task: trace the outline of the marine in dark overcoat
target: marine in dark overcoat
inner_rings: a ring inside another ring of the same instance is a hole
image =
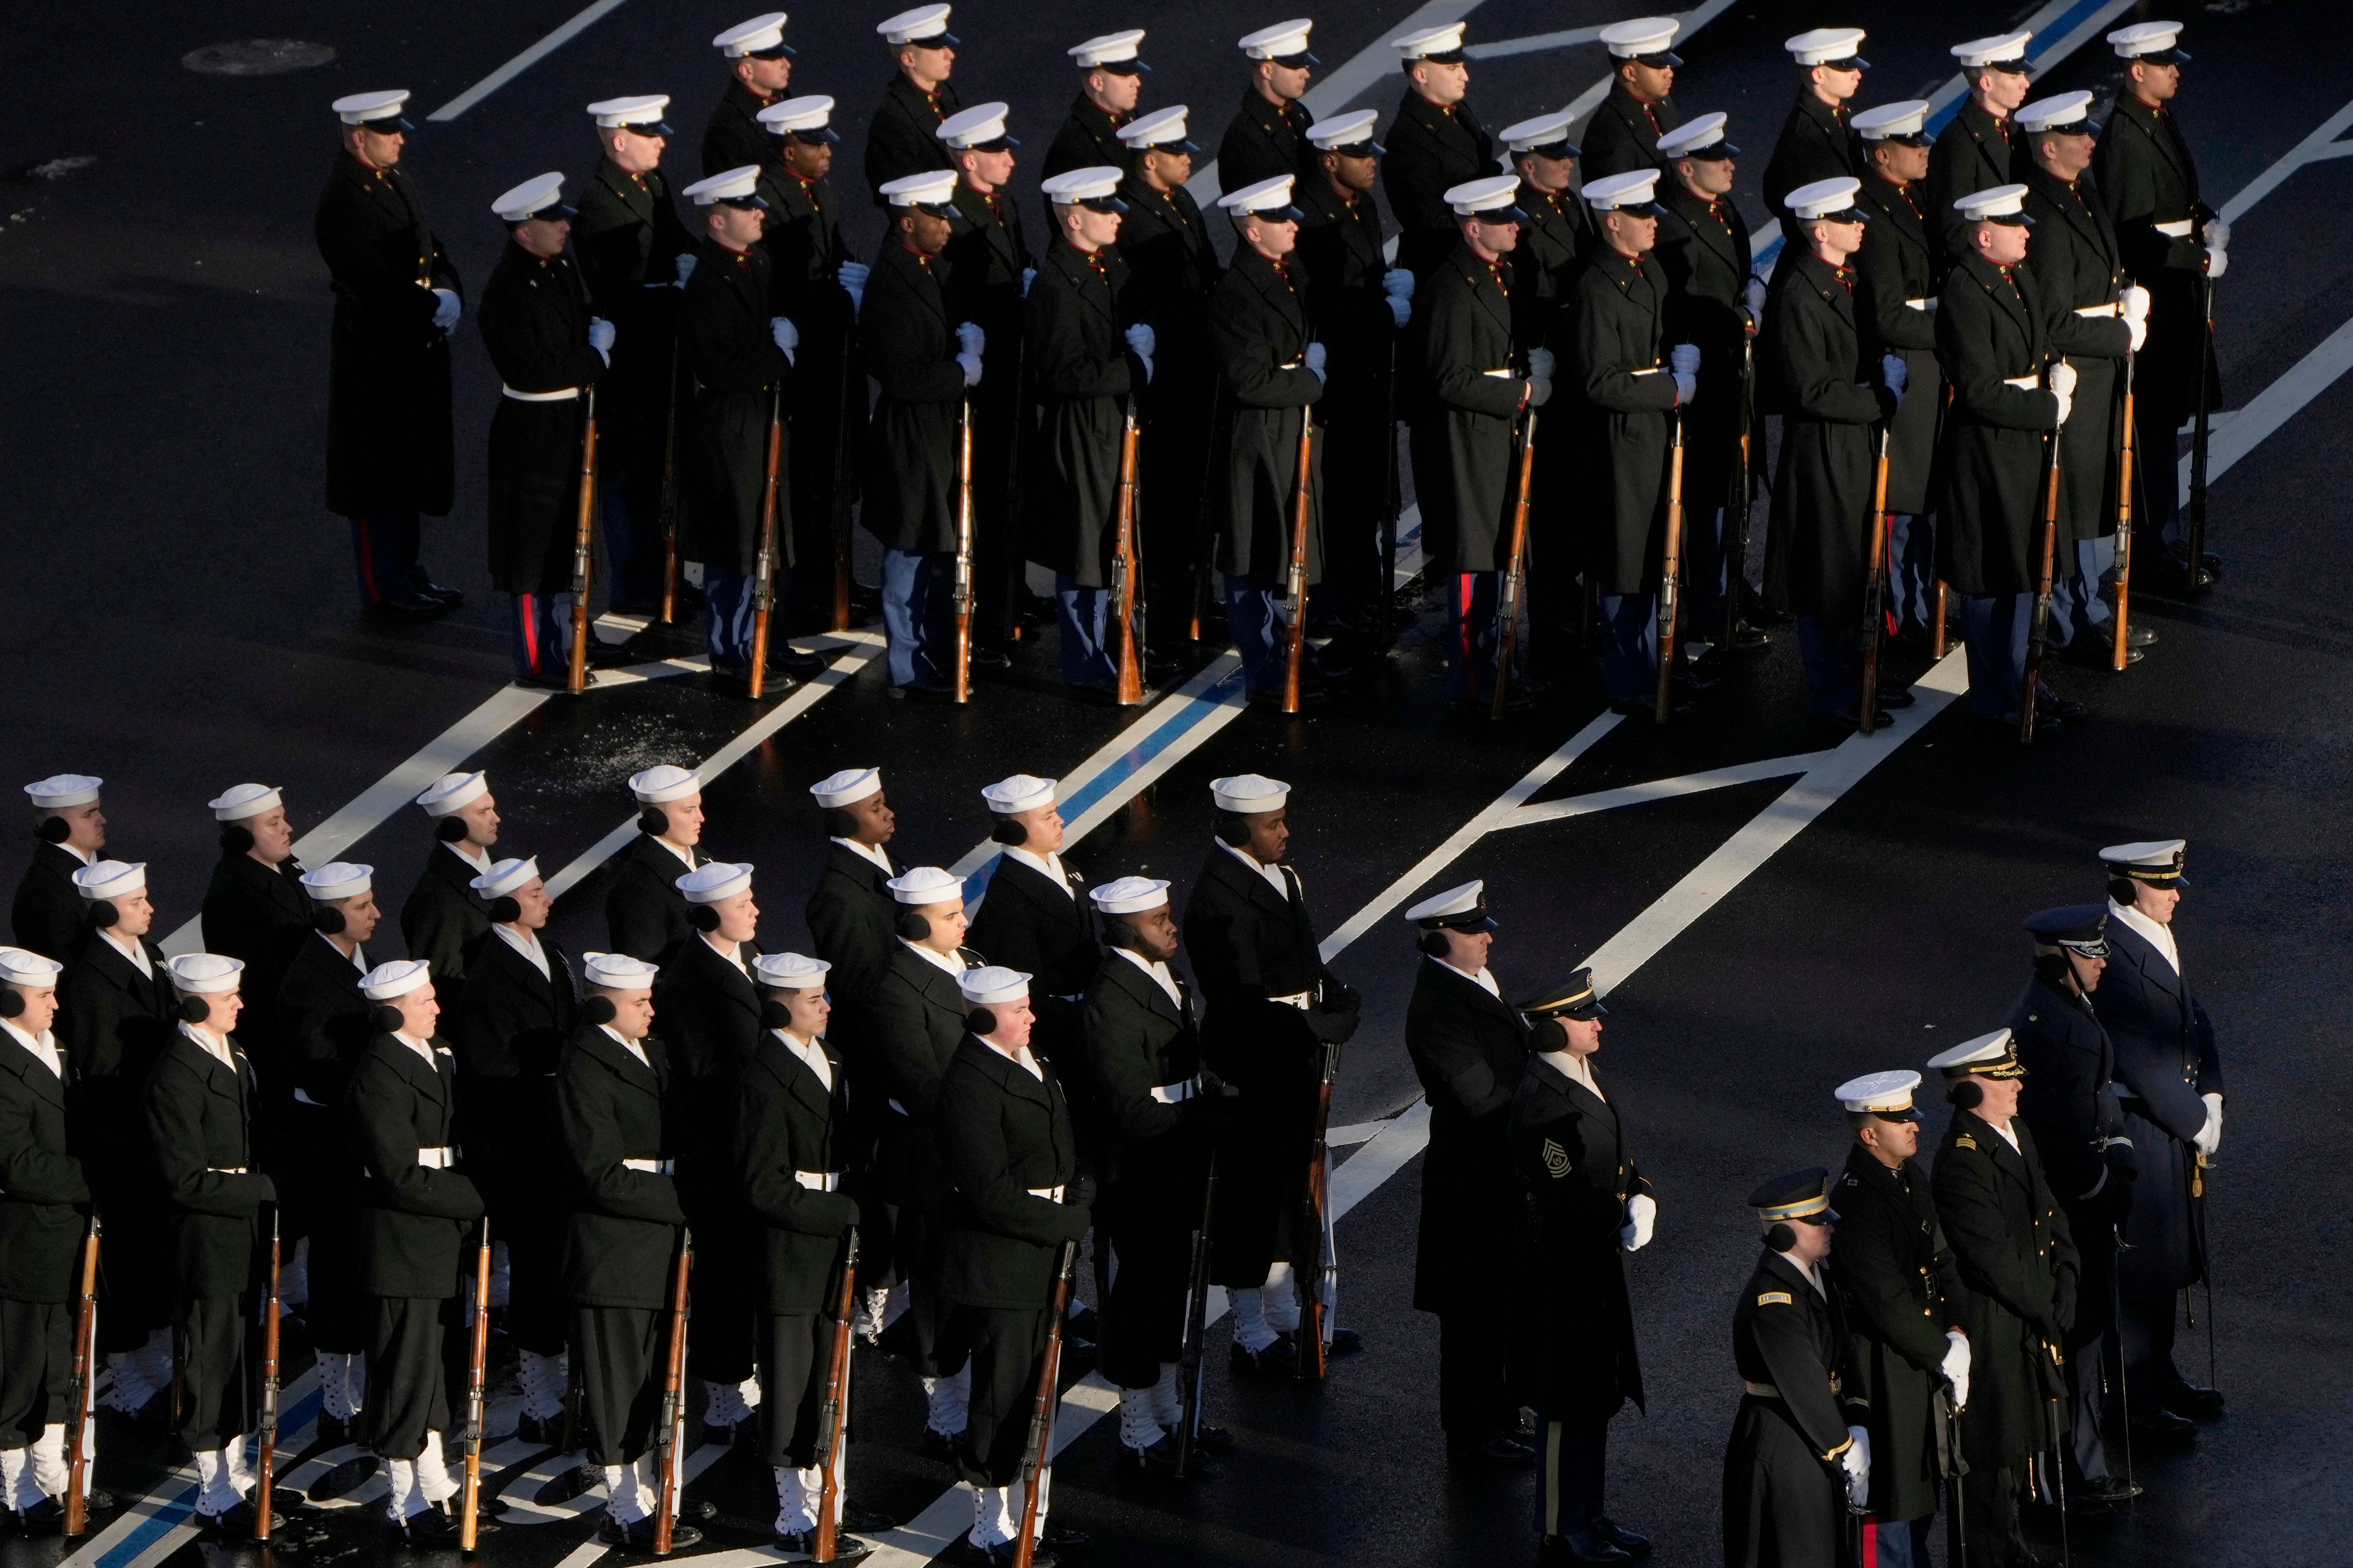
[[[1609,91],[1582,130],[1582,177],[1587,181],[1657,166],[1665,180],[1672,180],[1672,171],[1657,151],[1657,141],[1682,124],[1683,117],[1671,96],[1646,103],[1631,93],[1621,71],[1614,77]]]
[[[1810,79],[1801,85],[1762,176],[1760,188],[1767,208],[1789,232],[1794,222],[1786,202],[1789,191],[1830,178],[1859,176],[1863,172],[1862,146],[1849,124],[1852,111],[1847,103],[1826,101]]]
[[[957,548],[959,419],[970,395],[957,357],[958,342],[943,292],[944,262],[911,248],[894,229],[876,258],[860,321],[865,369],[881,388],[868,440],[861,525],[887,549],[913,552],[952,552]]]
[[[680,447],[691,544],[681,543],[687,556],[747,578],[755,573],[771,403],[782,397],[794,368],[774,342],[769,322],[779,311],[774,294],[771,260],[757,247],[740,252],[707,238],[683,297],[679,325],[681,355],[700,388]],[[780,567],[791,564],[794,533],[789,524],[790,453],[779,450],[776,557]]]
[[[1127,268],[1115,250],[1083,252],[1063,242],[1049,247],[1028,300],[1026,353],[1040,415],[1034,463],[1024,484],[1028,558],[1084,588],[1102,588],[1111,582],[1124,399],[1138,394],[1147,382],[1144,364],[1125,344],[1119,301],[1124,295]]]
[[[1383,189],[1401,228],[1396,261],[1426,284],[1432,270],[1446,262],[1460,237],[1460,220],[1443,198],[1445,190],[1493,171],[1493,142],[1468,101],[1440,106],[1409,86],[1388,130],[1382,174]]]
[[[887,205],[881,186],[910,174],[954,166],[949,152],[935,133],[937,126],[964,108],[953,82],[944,81],[928,93],[915,87],[903,72],[895,73],[884,89],[881,102],[870,119],[863,166],[876,207]]]

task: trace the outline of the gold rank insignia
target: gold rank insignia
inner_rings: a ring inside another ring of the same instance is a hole
[[[1572,1163],[1564,1147],[1553,1139],[1546,1138],[1542,1144],[1541,1152],[1542,1161],[1548,1173],[1555,1178],[1565,1178],[1570,1173]]]
[[[1781,1291],[1770,1291],[1758,1294],[1756,1304],[1760,1307],[1773,1304],[1793,1305],[1793,1298],[1789,1293]]]
[[[1972,1135],[1963,1134],[1956,1137],[1954,1145],[1957,1148],[1965,1148],[1974,1152],[1978,1148]]]

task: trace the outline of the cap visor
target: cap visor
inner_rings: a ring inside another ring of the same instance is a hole
[[[404,116],[395,115],[390,117],[362,121],[357,128],[381,134],[388,134],[411,131],[415,128]]]
[[[1681,67],[1683,63],[1680,57],[1671,52],[1662,52],[1630,57],[1635,63],[1654,68],[1669,68]]]
[[[828,126],[796,129],[788,133],[805,142],[813,145],[819,145],[838,143],[841,138]]]
[[[1271,57],[1271,62],[1293,69],[1312,68],[1321,63],[1312,53],[1303,53],[1283,57]]]
[[[769,205],[763,197],[755,193],[739,197],[720,197],[715,204],[734,207],[740,210],[767,210]]]

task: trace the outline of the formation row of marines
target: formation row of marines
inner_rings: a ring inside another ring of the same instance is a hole
[[[1675,103],[1674,20],[1645,17],[1602,29],[1615,75],[1575,143],[1565,110],[1489,132],[1470,103],[1461,22],[1395,38],[1408,88],[1382,143],[1371,110],[1310,120],[1311,22],[1283,22],[1240,39],[1250,81],[1219,153],[1233,256],[1225,265],[1196,201],[1186,107],[1140,110],[1142,29],[1106,34],[1070,49],[1082,90],[1042,163],[1048,241],[1035,250],[1008,186],[1018,160],[1003,102],[963,103],[947,5],[927,5],[878,26],[896,69],[869,125],[864,172],[890,227],[871,264],[849,256],[831,182],[833,98],[795,96],[783,14],[758,16],[713,39],[733,75],[703,137],[688,227],[664,174],[666,94],[591,104],[603,157],[574,209],[554,174],[522,184],[493,205],[511,238],[478,312],[504,392],[490,438],[492,581],[514,596],[518,678],[553,683],[566,645],[586,393],[596,394],[612,604],[652,615],[675,601],[675,557],[702,562],[713,676],[744,688],[770,584],[796,631],[839,627],[851,511],[885,549],[881,594],[894,695],[950,696],[963,609],[979,665],[1000,663],[1027,605],[1023,561],[1054,573],[1064,679],[1082,697],[1113,689],[1113,589],[1132,581],[1140,647],[1198,636],[1212,571],[1254,695],[1274,701],[1300,496],[1315,654],[1305,701],[1392,640],[1398,420],[1407,424],[1428,562],[1447,584],[1451,696],[1477,706],[1533,646],[1541,663],[1599,638],[1609,698],[1629,710],[1651,700],[1663,636],[1677,636],[1674,687],[1686,697],[1713,684],[1680,650],[1695,638],[1716,658],[1763,644],[1759,622],[1797,614],[1812,709],[1861,721],[1860,645],[1881,616],[1923,645],[1943,630],[1948,584],[1970,647],[1972,709],[2016,721],[2033,626],[2101,668],[2123,668],[2155,639],[2108,605],[2119,515],[2178,542],[2140,560],[2143,586],[2200,584],[2215,564],[2180,554],[2173,479],[2176,430],[2212,394],[2208,289],[2227,265],[2228,230],[2200,201],[2195,161],[2170,109],[2182,79],[2178,23],[2138,23],[2109,34],[2125,79],[2104,135],[2081,92],[2029,103],[2028,32],[1957,45],[1969,98],[1932,142],[1922,100],[1860,112],[1862,28],[1818,28],[1788,40],[1801,81],[1761,185],[1788,245],[1768,289],[1736,205],[1727,118]],[[317,219],[337,299],[328,504],[353,520],[364,600],[437,615],[454,598],[415,563],[419,515],[449,510],[448,347],[462,289],[404,165],[403,91],[338,100],[344,144]],[[1746,591],[1747,520],[1767,414],[1784,421],[1759,597]],[[765,645],[778,680],[816,668],[780,636]],[[685,522],[665,555],[665,475],[676,474]],[[1530,637],[1503,656],[1524,574]],[[2079,707],[2044,694],[2035,711],[2050,726]],[[1525,548],[1514,525],[1527,447]],[[2140,473],[2125,465],[2128,388]],[[1385,239],[1376,184],[1403,232]]]
[[[818,956],[760,951],[751,868],[706,857],[700,779],[667,765],[631,779],[641,830],[608,868],[608,949],[574,963],[543,931],[552,902],[533,860],[497,857],[497,805],[483,773],[447,775],[418,799],[434,835],[399,920],[408,958],[370,961],[382,912],[369,867],[300,867],[281,794],[244,784],[209,803],[223,837],[195,953],[164,959],[140,864],[110,859],[98,779],[64,774],[27,787],[40,831],[0,970],[0,1224],[14,1240],[0,1290],[0,1458],[14,1509],[40,1523],[63,1489],[64,1373],[82,1219],[95,1205],[109,1226],[100,1342],[120,1409],[163,1395],[204,1479],[196,1511],[217,1531],[250,1529],[253,1285],[266,1209],[298,1260],[281,1291],[307,1318],[322,1384],[322,1442],[363,1441],[389,1472],[391,1517],[413,1541],[450,1538],[445,1321],[475,1221],[498,1219],[506,1331],[520,1350],[522,1436],[554,1444],[572,1422],[608,1489],[607,1536],[645,1545],[671,1258],[694,1228],[692,1363],[708,1426],[756,1430],[777,1479],[779,1542],[804,1550],[816,1525],[823,1316],[859,1226],[859,1332],[908,1353],[926,1392],[925,1445],[980,1489],[971,1547],[990,1562],[1011,1556],[1027,1423],[1060,1245],[1094,1235],[1101,1368],[1121,1391],[1121,1464],[1172,1471],[1196,1233],[1232,1304],[1234,1372],[1289,1377],[1362,1342],[1336,1325],[1315,1172],[1322,1096],[1362,1002],[1324,966],[1290,845],[1289,786],[1254,775],[1216,781],[1217,834],[1185,904],[1186,978],[1167,882],[1127,876],[1088,888],[1065,861],[1053,782],[1018,774],[983,792],[1002,854],[974,916],[955,874],[892,858],[896,823],[876,769],[846,769],[811,788],[829,846],[806,914]],[[1858,1143],[1836,1197],[1849,1230],[1833,1273],[1821,1185],[1759,1194],[1772,1248],[1739,1310],[1735,1345],[1746,1391],[1726,1473],[1730,1560],[1831,1563],[1841,1475],[1882,1521],[1882,1557],[1904,1563],[1947,1475],[1946,1406],[1962,1407],[1972,1562],[2001,1562],[2027,1456],[2056,1448],[2076,1504],[2128,1499],[2105,1456],[2101,1391],[2115,1366],[2137,1427],[2179,1432],[2221,1404],[2174,1364],[2175,1296],[2203,1272],[2202,1171],[2222,1127],[2220,1061],[2171,932],[2186,847],[2177,839],[2103,849],[2110,901],[2034,916],[2034,976],[2005,1029],[1929,1064],[1976,1085],[1930,1183],[1915,1166],[1907,1079],[1846,1086]],[[1487,963],[1495,928],[1477,882],[1409,908],[1421,957],[1403,1037],[1431,1105],[1414,1303],[1440,1318],[1440,1414],[1456,1463],[1525,1467],[1540,1433],[1543,1560],[1617,1561],[1647,1547],[1602,1510],[1607,1420],[1643,1391],[1622,1253],[1647,1244],[1658,1212],[1617,1095],[1593,1071],[1605,1012],[1589,974],[1514,1006]],[[1494,1329],[1495,1258],[1520,1260],[1508,1331]],[[1230,1447],[1228,1434],[1197,1423],[1195,1449]]]

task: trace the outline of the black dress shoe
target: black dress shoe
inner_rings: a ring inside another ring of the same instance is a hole
[[[2194,1418],[2209,1418],[2219,1415],[2224,1407],[2224,1396],[2220,1391],[2184,1383],[2160,1394],[2160,1403],[2166,1410]]]
[[[976,646],[971,649],[970,658],[971,668],[976,670],[1003,671],[1010,668],[1012,662],[1009,655],[1001,649]]]
[[[1725,651],[1734,654],[1752,654],[1762,650],[1770,645],[1771,639],[1768,633],[1743,620],[1736,625],[1732,637]]]
[[[953,687],[943,679],[919,679],[902,686],[890,688],[891,697],[929,704],[953,704],[955,695]]]
[[[437,619],[447,614],[450,606],[441,601],[419,595],[406,595],[402,597],[383,599],[366,606],[367,613],[379,618],[421,621]]]
[[[1877,706],[1883,710],[1902,710],[1915,705],[1917,700],[1915,694],[1908,689],[1892,689],[1882,688],[1875,694]]]
[[[1650,1540],[1644,1535],[1621,1527],[1604,1516],[1596,1516],[1588,1521],[1588,1529],[1594,1537],[1615,1546],[1630,1556],[1639,1558],[1650,1556],[1652,1549]]]
[[[1630,718],[1648,719],[1655,716],[1655,701],[1649,698],[1614,700],[1609,704],[1609,711]],[[1671,718],[1689,715],[1693,706],[1688,698],[1678,693],[1671,696],[1668,711]]]
[[[1560,1542],[1553,1560],[1556,1562],[1585,1563],[1621,1563],[1632,1561],[1632,1554],[1603,1538],[1596,1531],[1573,1530],[1556,1539]]]
[[[1121,1444],[1117,1467],[1120,1472],[1167,1477],[1175,1475],[1177,1460],[1177,1445],[1173,1436],[1165,1435],[1148,1447],[1142,1449]],[[1217,1467],[1206,1460],[1195,1458],[1191,1479],[1199,1479],[1214,1474]]]
[[[1535,1464],[1535,1453],[1527,1446],[1499,1435],[1481,1439],[1449,1439],[1448,1457],[1451,1463],[1470,1467],[1494,1469],[1518,1469],[1530,1468]]]
[[[955,1439],[926,1425],[919,1445],[919,1451],[923,1457],[952,1462],[955,1458]]]
[[[1086,1546],[1092,1539],[1088,1532],[1051,1522],[1050,1518],[1040,1529],[1039,1541],[1040,1546],[1071,1550]]]
[[[1295,1345],[1285,1336],[1258,1352],[1248,1351],[1240,1342],[1233,1342],[1229,1355],[1229,1370],[1237,1375],[1252,1375],[1292,1379],[1297,1376],[1298,1359]]]
[[[2078,1493],[2114,1506],[2120,1506],[2143,1494],[2144,1489],[2119,1477],[2112,1475],[2092,1480],[2083,1480],[2071,1489],[2071,1498]]]
[[[417,596],[435,601],[448,608],[460,607],[465,602],[466,596],[462,591],[435,584],[428,577],[414,590]]]
[[[974,1545],[966,1536],[963,1541],[965,1562],[977,1568],[1012,1568],[1018,1560],[1015,1544],[1008,1542],[984,1547]],[[1058,1560],[1053,1552],[1041,1544],[1034,1548],[1030,1558],[1032,1568],[1055,1568]]]
[[[1231,1451],[1237,1445],[1231,1430],[1204,1424],[1195,1435],[1196,1448],[1211,1453],[1224,1453]]]
[[[215,1539],[225,1541],[249,1540],[254,1536],[257,1515],[249,1499],[240,1501],[221,1514],[210,1516],[196,1515],[200,1531]],[[275,1536],[284,1526],[284,1517],[272,1510],[269,1522],[271,1534]]]
[[[656,1538],[656,1520],[650,1516],[624,1525],[607,1513],[597,1531],[597,1540],[607,1545],[639,1552],[652,1552]],[[672,1551],[699,1543],[702,1537],[700,1530],[682,1522],[675,1522],[671,1533]]]
[[[377,1472],[378,1461],[374,1455],[359,1455],[337,1464],[307,1490],[306,1499],[315,1504],[343,1497],[363,1485]]]
[[[813,1529],[803,1532],[772,1532],[772,1544],[779,1551],[804,1555],[813,1555],[817,1546],[817,1531]],[[839,1530],[835,1534],[833,1562],[842,1563],[855,1563],[871,1554],[873,1546]]]
[[[1359,1331],[1347,1328],[1335,1328],[1332,1331],[1331,1342],[1327,1349],[1327,1354],[1334,1356],[1359,1353],[1364,1348],[1363,1336]]]
[[[716,694],[752,700],[747,667],[713,663],[710,676],[710,689]],[[799,684],[792,676],[775,671],[765,678],[760,696],[762,700],[782,696],[793,690]]]
[[[902,1521],[894,1516],[860,1508],[855,1503],[844,1503],[840,1529],[862,1533],[885,1531],[897,1528]]]
[[[563,1418],[560,1414],[554,1416],[538,1418],[523,1415],[519,1418],[514,1435],[516,1440],[553,1447],[561,1441]]]
[[[2129,648],[2145,648],[2155,645],[2158,640],[2158,634],[2155,628],[2148,626],[2143,621],[2136,621],[2127,625],[2126,641]]]
[[[1282,682],[1278,681],[1250,694],[1250,706],[1255,709],[1280,713],[1282,710],[1284,692]],[[1299,704],[1302,710],[1320,706],[1329,700],[1327,689],[1321,684],[1302,680],[1299,695]]]
[[[457,1546],[462,1539],[461,1522],[438,1506],[429,1506],[406,1519],[394,1529],[411,1547],[420,1549],[443,1549]]]
[[[2064,721],[2047,708],[2039,704],[2032,736],[2036,739],[2063,732],[2066,726]],[[2021,727],[2021,715],[2013,711],[1998,721],[1989,720],[1982,721],[1997,735],[2006,732],[2009,737],[2016,739]]]
[[[2162,1405],[2153,1405],[2143,1400],[2133,1410],[2131,1425],[2136,1432],[2163,1438],[2185,1440],[2194,1436],[2197,1429],[2194,1422]]]
[[[791,676],[797,680],[805,680],[821,674],[828,666],[828,660],[821,655],[795,648],[788,642],[777,641],[767,649],[766,668],[772,676],[779,672]]]

